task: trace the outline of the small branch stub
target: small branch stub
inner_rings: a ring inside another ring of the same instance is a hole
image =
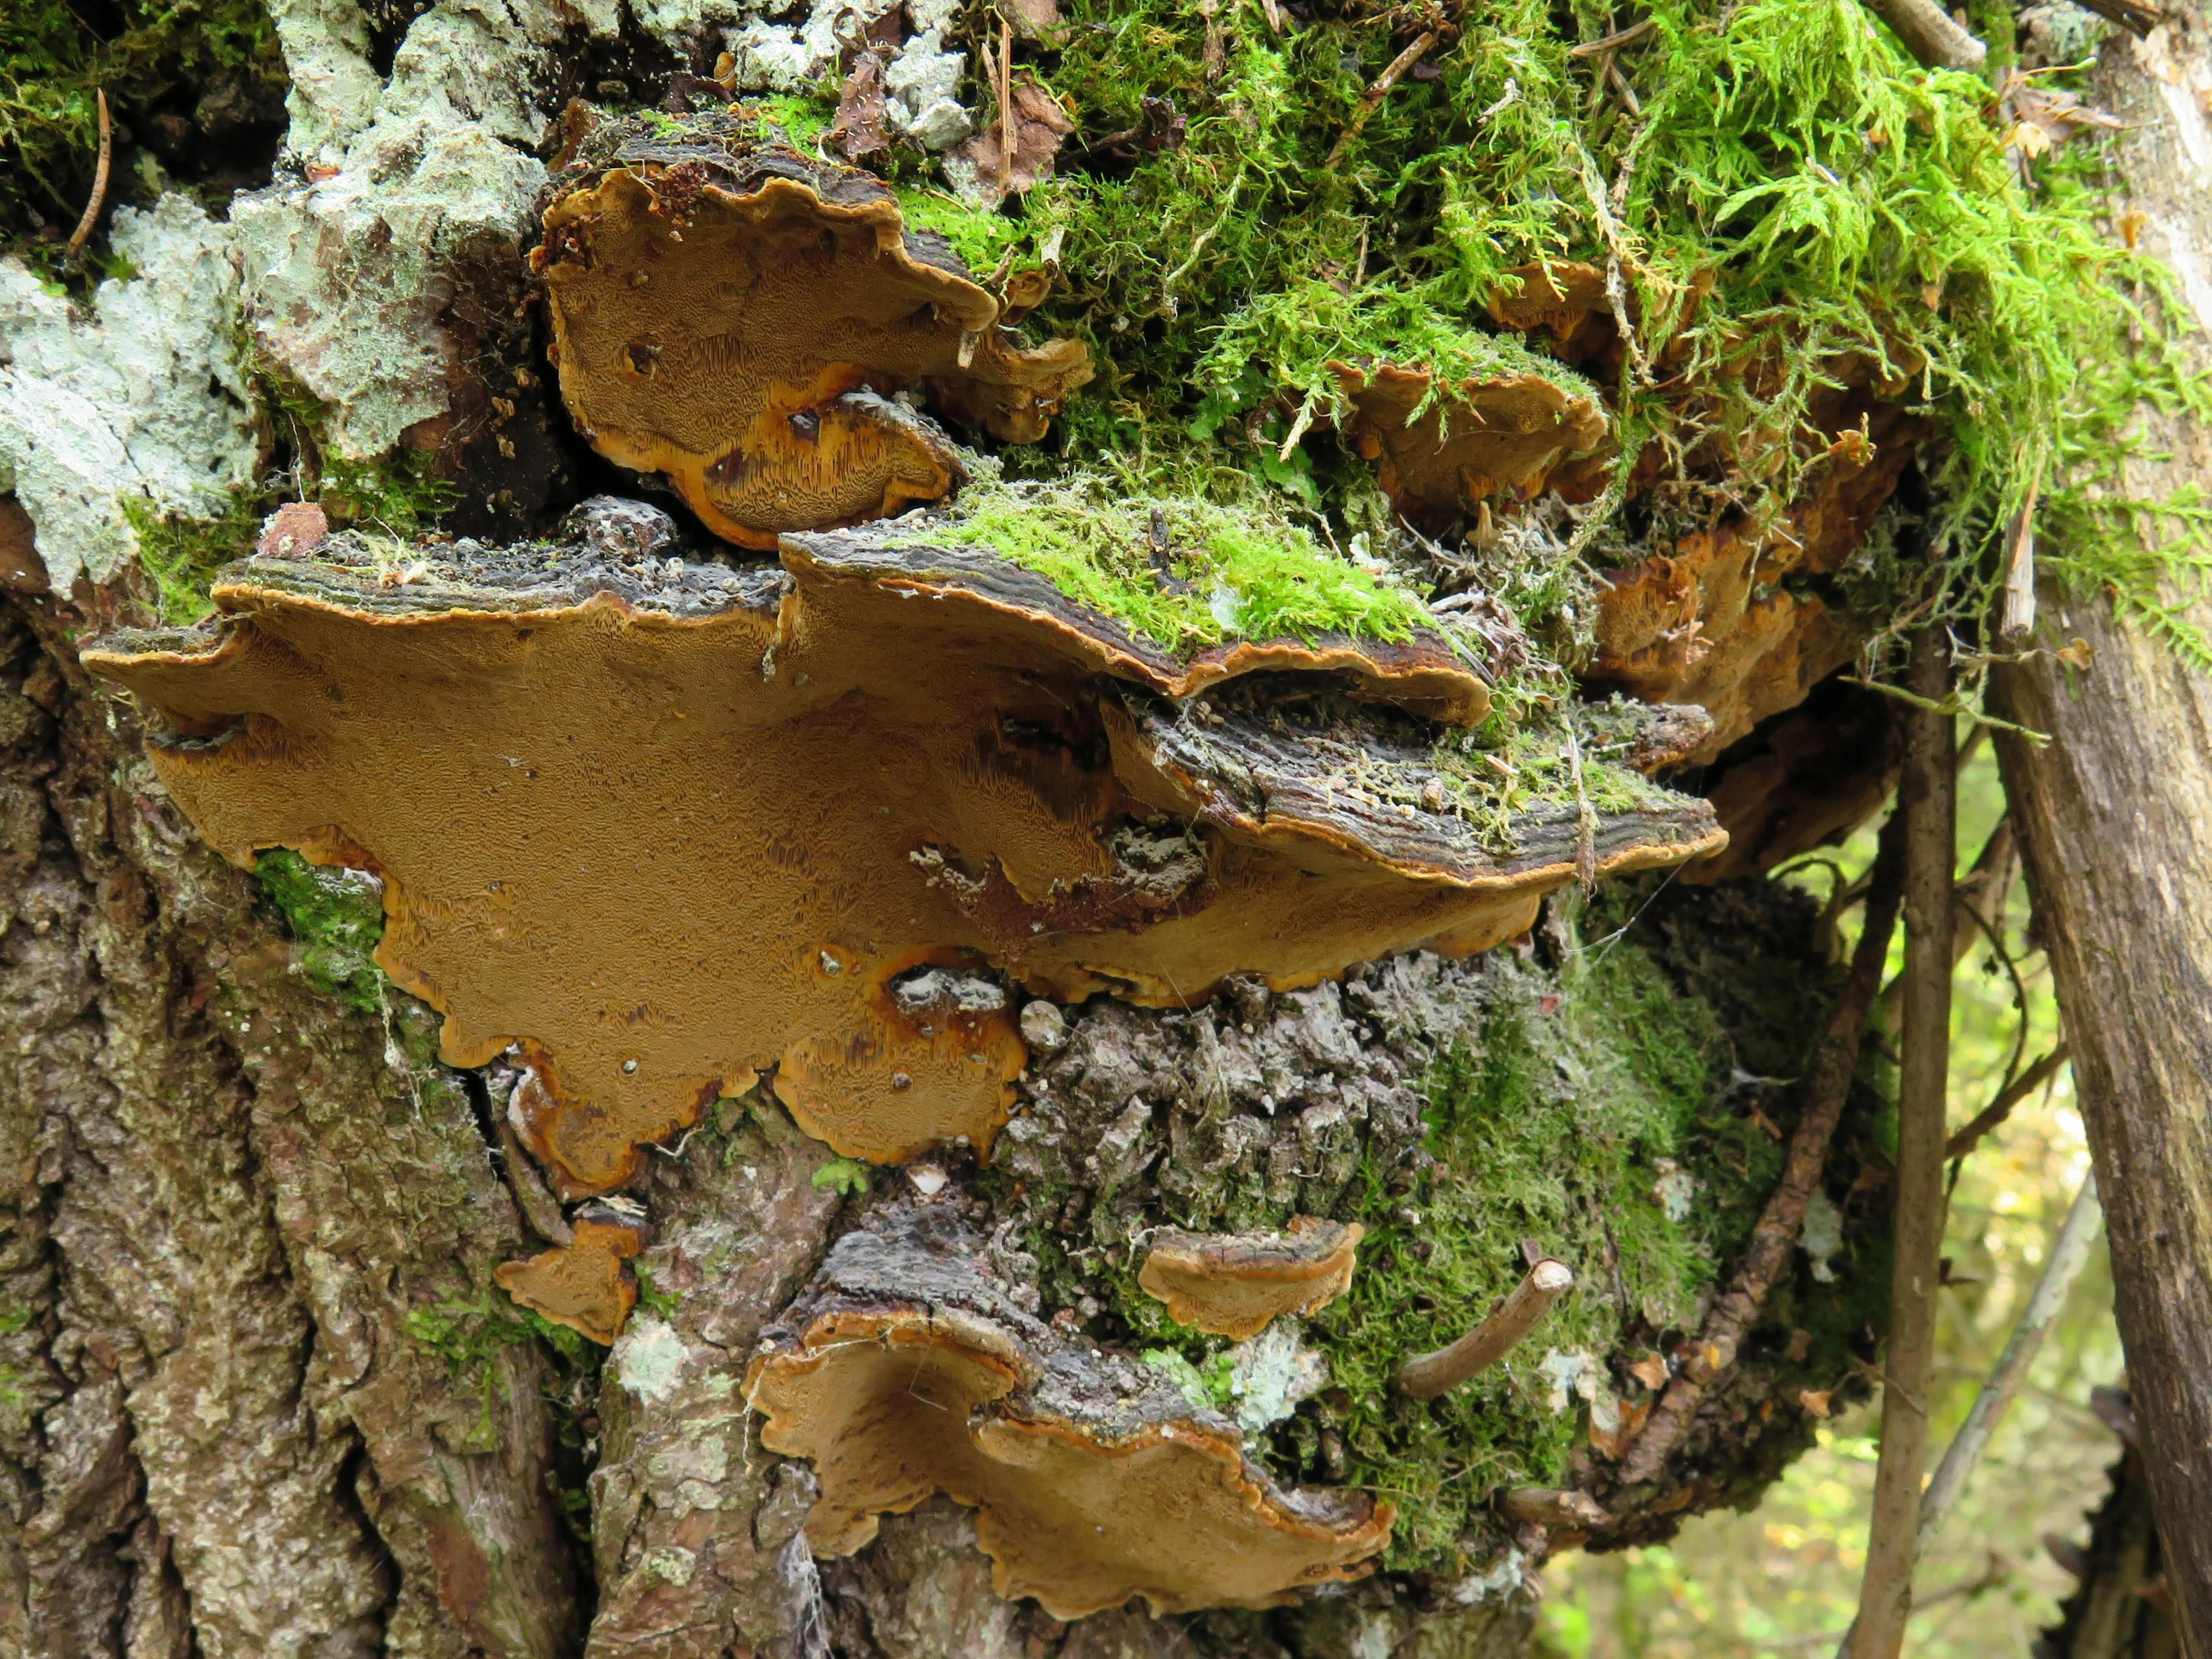
[[[1548,1257],[1536,1263],[1520,1283],[1474,1330],[1447,1347],[1409,1359],[1400,1367],[1396,1382],[1401,1390],[1416,1399],[1434,1399],[1484,1372],[1522,1341],[1574,1283],[1573,1273],[1564,1263]]]

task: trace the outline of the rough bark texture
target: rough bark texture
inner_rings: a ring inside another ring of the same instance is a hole
[[[1999,746],[2042,937],[2048,947],[2070,1041],[2075,1083],[2107,1210],[2118,1307],[2152,1493],[2172,1549],[2176,1597],[2200,1645],[2212,1629],[2212,1054],[2198,1011],[2212,996],[2212,921],[2201,897],[2212,880],[2212,678],[2185,663],[2168,645],[2117,620],[2101,596],[2046,592],[2043,615],[2056,640],[2085,639],[2094,655],[2083,673],[2043,654],[1999,671],[1997,684],[2008,717],[2053,738],[2042,747],[2001,735]],[[2099,101],[2130,124],[2114,147],[2132,201],[2145,215],[2143,245],[2178,270],[2187,301],[2212,321],[2212,131],[2193,89],[2208,63],[2203,32],[2178,22],[2100,70]],[[2136,497],[2160,501],[2212,474],[2212,434],[2161,422],[2128,481]]]
[[[27,1655],[351,1656],[380,1653],[538,1655],[564,1649],[580,1613],[550,1464],[553,1427],[536,1351],[513,1346],[464,1375],[409,1329],[409,1313],[480,1295],[492,1262],[522,1242],[517,1214],[493,1173],[459,1079],[418,1061],[428,1029],[418,1009],[356,1013],[305,981],[242,875],[213,859],[150,782],[125,719],[80,684],[63,632],[79,619],[41,599],[0,619],[8,752],[0,1009],[4,1011],[7,1393],[0,1396],[0,1467],[8,1489],[0,1574],[0,1641]]]

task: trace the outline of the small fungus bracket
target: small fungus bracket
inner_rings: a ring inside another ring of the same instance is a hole
[[[857,523],[944,497],[964,475],[951,441],[915,405],[926,392],[951,416],[1008,442],[1037,441],[1066,397],[1091,377],[1085,348],[1071,339],[1024,349],[1005,325],[1001,303],[933,234],[906,231],[895,195],[874,176],[760,140],[751,121],[717,112],[683,118],[675,133],[639,119],[607,120],[594,130],[552,190],[532,266],[546,294],[561,392],[580,429],[603,455],[636,471],[661,473],[715,533],[744,546],[770,550],[781,532]]]
[[[1388,1540],[1393,1509],[1340,1488],[1285,1491],[1243,1456],[1237,1426],[1211,1412],[1196,1411],[1159,1373],[1126,1355],[1063,1342],[1045,1325],[1014,1308],[978,1264],[980,1239],[935,1235],[926,1243],[878,1220],[842,1238],[747,1373],[746,1401],[766,1417],[761,1442],[771,1450],[811,1460],[822,1490],[805,1529],[817,1556],[849,1555],[874,1538],[880,1514],[907,1511],[939,1491],[976,1510],[976,1542],[994,1562],[994,1588],[1005,1598],[1035,1597],[1054,1618],[1073,1620],[1144,1596],[1157,1616],[1217,1607],[1285,1605],[1302,1587],[1359,1577]]]
[[[1435,523],[1474,509],[1487,500],[1527,501],[1541,493],[1553,470],[1562,462],[1590,454],[1606,440],[1607,420],[1595,398],[1562,382],[1575,380],[1530,371],[1504,371],[1443,384],[1426,368],[1334,362],[1328,366],[1348,411],[1340,417],[1340,429],[1353,451],[1376,465],[1378,483],[1401,513],[1417,523]]]
[[[1256,1335],[1277,1316],[1311,1314],[1344,1293],[1350,1287],[1362,1226],[1296,1215],[1277,1233],[1204,1235],[1167,1230],[1153,1235],[1138,1281],[1143,1291],[1166,1304],[1169,1316],[1182,1325],[1241,1342]]]
[[[1574,809],[1532,812],[1506,854],[1486,847],[1434,769],[1438,723],[1392,704],[1479,711],[1482,681],[1442,642],[1256,641],[1185,660],[1164,657],[1029,573],[977,550],[890,549],[852,532],[787,539],[780,570],[690,563],[668,554],[673,526],[655,508],[602,499],[580,512],[562,544],[422,545],[396,570],[386,544],[341,532],[301,557],[255,556],[218,580],[214,618],[191,629],[117,635],[85,651],[87,667],[129,688],[157,722],[149,754],[171,793],[214,846],[240,865],[270,846],[378,873],[387,919],[376,960],[396,983],[442,1011],[444,1059],[472,1067],[516,1047],[533,1080],[517,1126],[565,1198],[610,1192],[716,1096],[744,1093],[765,1073],[800,1126],[846,1156],[892,1163],[957,1141],[987,1159],[1026,1054],[1003,977],[1066,1000],[1104,988],[1141,1001],[1188,1001],[1246,972],[1287,988],[1401,949],[1479,950],[1525,926],[1540,893],[1574,877]],[[1652,787],[1638,808],[1586,824],[1601,868],[1677,862],[1721,844],[1705,805]]]
[[[613,1344],[638,1296],[635,1281],[626,1264],[639,1255],[643,1243],[641,1224],[610,1211],[594,1211],[578,1216],[570,1244],[549,1249],[524,1262],[506,1262],[494,1268],[494,1279],[517,1303],[605,1346]]]

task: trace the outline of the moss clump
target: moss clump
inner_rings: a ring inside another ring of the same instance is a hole
[[[17,0],[0,11],[0,247],[52,268],[89,194],[98,147],[97,91],[106,91],[115,125],[143,138],[160,117],[189,121],[192,137],[176,164],[219,175],[228,159],[222,152],[245,130],[279,125],[288,78],[273,23],[260,0],[131,0],[95,9],[75,7],[62,0]],[[143,182],[128,140],[115,149],[111,197],[117,201],[153,196],[152,175]]]
[[[157,514],[144,502],[125,502],[125,511],[139,541],[139,562],[152,583],[158,620],[167,624],[190,624],[212,613],[211,587],[224,566],[251,553],[265,516],[288,499],[313,500],[321,506],[334,527],[359,526],[404,543],[429,530],[458,498],[453,486],[434,473],[434,458],[404,447],[372,461],[353,460],[338,454],[326,441],[329,409],[296,384],[257,363],[253,377],[255,390],[281,440],[279,463],[253,484],[233,492],[222,511],[207,518]]]
[[[1424,23],[1398,7],[1320,7],[1282,29],[1167,0],[1066,0],[1064,28],[1022,50],[1080,125],[1057,173],[1000,216],[956,206],[924,189],[915,158],[890,163],[917,220],[940,229],[981,270],[1022,246],[1055,255],[1060,282],[1035,326],[1089,342],[1101,376],[1016,468],[1042,476],[1121,455],[1152,482],[1185,467],[1234,465],[1352,525],[1359,470],[1338,466],[1326,436],[1333,358],[1383,358],[1453,377],[1522,351],[1491,329],[1484,312],[1532,263],[1576,260],[1608,273],[1627,348],[1604,362],[1620,455],[1608,507],[1639,454],[1661,475],[1626,530],[1647,545],[1735,511],[1768,519],[1796,499],[1833,437],[1820,409],[1844,386],[1926,416],[1942,434],[1926,462],[1939,484],[1935,547],[1955,613],[1979,615],[1996,576],[1999,532],[2040,476],[2047,513],[2087,521],[2061,556],[2065,574],[2116,592],[2194,650],[2210,653],[2158,584],[2175,573],[2212,575],[2206,503],[2129,503],[2109,487],[2146,397],[2212,413],[2212,397],[2176,368],[2146,295],[2170,293],[2171,277],[2115,240],[2094,143],[2081,139],[2021,169],[1985,80],[1918,66],[1855,0],[1660,0],[1639,12],[1638,38],[1596,58],[1571,55],[1620,21],[1596,1],[1510,0]],[[1422,64],[1364,111],[1364,92],[1420,27],[1441,35]],[[1081,148],[1146,128],[1145,100],[1166,100],[1182,119],[1180,143]],[[1923,594],[1865,594],[1875,623]],[[965,95],[988,109],[980,74]],[[1285,447],[1305,415],[1313,434]]]
[[[380,1012],[389,1006],[386,980],[372,958],[384,925],[380,886],[355,872],[318,866],[285,848],[264,850],[255,860],[254,876],[265,896],[283,913],[292,935],[301,946],[297,967],[319,991],[341,996],[350,1006],[364,1012]]]
[[[1327,1357],[1330,1386],[1255,1443],[1279,1476],[1338,1479],[1399,1505],[1388,1567],[1455,1575],[1480,1566],[1508,1541],[1493,1498],[1504,1486],[1562,1484],[1584,1442],[1631,1429],[1653,1398],[1627,1367],[1696,1329],[1715,1280],[1740,1251],[1781,1170],[1783,1146],[1761,1115],[1787,1133],[1786,1095],[1741,1082],[1794,1073],[1824,1010],[1827,977],[1813,950],[1810,907],[1774,892],[1655,896],[1656,881],[1595,902],[1578,927],[1557,908],[1546,933],[1557,965],[1503,951],[1479,975],[1480,1017],[1439,1056],[1424,1085],[1426,1165],[1413,1182],[1367,1157],[1336,1215],[1367,1227],[1350,1292],[1306,1322],[1304,1340]],[[1784,1282],[1746,1353],[1766,1398],[1832,1387],[1853,1370],[1857,1345],[1883,1318],[1887,1267],[1864,1217],[1850,1218],[1837,1283]],[[1528,1246],[1568,1261],[1578,1283],[1530,1340],[1489,1373],[1437,1401],[1408,1401],[1391,1382],[1400,1361],[1461,1336],[1525,1273]],[[1178,1328],[1134,1283],[1133,1260],[1101,1273],[1114,1317],[1194,1400],[1227,1403],[1227,1344]],[[1756,1492],[1782,1462],[1764,1443],[1739,1448],[1746,1465],[1708,1471],[1726,1491]],[[1222,1225],[1279,1226],[1290,1212],[1254,1194]],[[1869,1090],[1856,1098],[1839,1146],[1860,1143],[1881,1101]],[[1038,1251],[1048,1287],[1067,1272],[1063,1259]],[[1782,1438],[1808,1431],[1798,1412],[1771,1431]]]
[[[501,1291],[487,1287],[473,1300],[453,1300],[408,1311],[402,1322],[407,1334],[443,1361],[450,1376],[474,1389],[482,1401],[478,1418],[457,1449],[483,1454],[499,1449],[495,1412],[501,1380],[497,1359],[503,1352],[528,1343],[542,1342],[550,1350],[563,1374],[596,1370],[605,1352],[583,1335],[514,1304]],[[578,1505],[572,1501],[566,1505],[573,1514]]]
[[[1328,633],[1402,641],[1428,614],[1419,598],[1390,579],[1381,565],[1364,568],[1326,546],[1278,501],[1255,494],[1228,506],[1192,494],[1151,496],[1132,489],[1129,481],[1093,474],[1052,482],[986,483],[962,493],[948,520],[922,535],[981,546],[1048,578],[1061,591],[1169,649],[1188,649],[1237,638],[1313,638]]]

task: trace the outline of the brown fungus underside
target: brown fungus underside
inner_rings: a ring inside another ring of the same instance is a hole
[[[639,471],[661,473],[714,533],[751,549],[773,550],[779,532],[853,525],[945,496],[963,474],[950,439],[912,404],[926,392],[947,415],[1006,442],[1037,441],[1064,398],[1092,374],[1081,343],[1064,339],[1025,349],[1001,324],[1003,306],[933,234],[907,232],[893,193],[872,175],[757,141],[739,117],[689,117],[683,132],[665,137],[639,120],[612,122],[595,132],[554,190],[532,264],[545,291],[561,393],[580,430],[602,455]]]
[[[636,1282],[623,1264],[637,1256],[642,1246],[642,1227],[617,1217],[585,1215],[575,1220],[571,1243],[542,1252],[526,1262],[506,1262],[494,1269],[494,1279],[516,1303],[603,1345],[613,1344],[637,1298]]]
[[[1255,1336],[1277,1316],[1311,1314],[1344,1293],[1351,1284],[1363,1226],[1299,1214],[1290,1218],[1280,1231],[1245,1234],[1198,1234],[1171,1228],[1152,1234],[1138,1280],[1143,1291],[1164,1303],[1170,1317],[1182,1325],[1239,1341]]]
[[[849,1555],[874,1539],[881,1514],[908,1512],[939,1491],[978,1511],[975,1532],[1000,1596],[1036,1598],[1054,1618],[1075,1619],[1144,1596],[1155,1613],[1288,1604],[1302,1586],[1359,1577],[1387,1541],[1394,1511],[1354,1492],[1282,1488],[1243,1455],[1241,1433],[1229,1420],[1195,1408],[1158,1372],[1113,1351],[1067,1342],[1014,1306],[980,1261],[981,1240],[924,1226],[909,1234],[847,1233],[748,1370],[745,1401],[763,1414],[763,1445],[813,1462],[821,1489],[805,1531],[815,1555]]]
[[[1732,487],[1715,493],[1723,504],[1628,567],[1608,571],[1598,597],[1595,655],[1583,676],[1592,690],[1622,691],[1651,703],[1698,703],[1712,714],[1713,728],[1692,760],[1708,763],[1768,717],[1798,706],[1816,684],[1850,661],[1864,641],[1864,629],[1820,590],[1859,551],[1915,456],[1936,436],[1933,423],[1889,400],[1904,387],[1881,382],[1878,365],[1856,353],[1824,362],[1830,381],[1810,397],[1805,421],[1821,443],[1787,508],[1760,519],[1745,514]],[[1618,376],[1624,349],[1601,270],[1572,261],[1516,269],[1515,290],[1492,295],[1487,309],[1501,328],[1546,334],[1553,354],[1607,382]],[[1676,373],[1666,384],[1688,428],[1706,425],[1711,434],[1687,453],[1669,457],[1656,440],[1638,457],[1627,483],[1632,497],[1696,491],[1696,480],[1759,475],[1778,461],[1778,446],[1807,441],[1803,433],[1727,440],[1710,377]],[[1594,498],[1615,453],[1594,442],[1572,467],[1555,469],[1549,479],[1569,501]],[[1660,365],[1680,371],[1705,278],[1693,284],[1672,337],[1656,352]],[[1750,356],[1723,370],[1753,382],[1780,374],[1778,362]]]
[[[1607,422],[1598,404],[1540,374],[1522,372],[1471,377],[1440,386],[1428,370],[1379,363],[1361,366],[1339,362],[1329,364],[1347,410],[1338,423],[1352,451],[1376,465],[1378,484],[1399,511],[1415,522],[1441,523],[1496,498],[1502,503],[1524,501],[1541,493],[1559,463],[1591,454],[1605,439]]]
[[[1524,815],[1512,853],[1496,853],[1437,777],[1432,722],[1342,695],[1432,702],[1452,676],[1477,708],[1480,684],[1439,637],[1391,647],[1332,640],[1170,659],[996,555],[834,535],[787,539],[782,569],[739,571],[658,556],[671,527],[653,510],[606,501],[584,514],[586,546],[431,547],[398,572],[370,544],[335,537],[307,561],[254,557],[216,585],[216,617],[195,629],[117,635],[83,659],[169,722],[151,755],[168,789],[214,846],[240,864],[274,845],[382,877],[387,920],[377,960],[397,983],[441,1010],[446,1060],[474,1067],[514,1047],[533,1082],[514,1115],[567,1196],[611,1190],[633,1176],[641,1152],[766,1073],[802,1126],[845,1154],[888,1163],[958,1140],[987,1157],[1025,1054],[995,968],[1038,994],[1188,1003],[1240,973],[1290,988],[1401,949],[1477,951],[1525,929],[1541,895],[1577,874],[1678,863],[1723,844],[1705,804],[1655,791],[1639,809],[1580,816],[1572,803]],[[1365,674],[1255,672],[1350,657]],[[1164,838],[1184,847],[1165,866],[1147,850]]]

